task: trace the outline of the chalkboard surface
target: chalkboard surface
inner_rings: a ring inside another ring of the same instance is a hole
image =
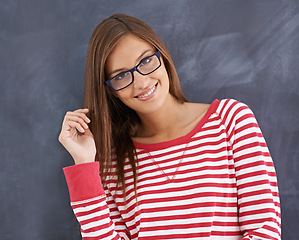
[[[162,0],[141,1],[57,0],[0,0],[0,125],[1,133],[0,150],[1,154],[0,167],[0,239],[7,240],[68,240],[81,239],[78,225],[69,204],[69,196],[62,168],[74,163],[71,158],[57,140],[62,120],[66,111],[81,107],[87,45],[93,29],[102,19],[119,12],[130,14],[145,21],[160,35],[172,54],[181,82],[185,94],[190,101],[211,103],[214,99],[233,98],[246,103],[254,112],[268,144],[277,172],[281,200],[282,218],[282,235],[284,240],[292,240],[299,239],[299,65],[299,1],[257,0],[246,1],[234,0]]]

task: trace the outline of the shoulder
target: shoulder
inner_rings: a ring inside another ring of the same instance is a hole
[[[217,113],[223,118],[231,118],[236,117],[239,115],[249,114],[253,115],[253,113],[251,109],[244,103],[238,101],[234,99],[221,99],[223,100],[218,100],[218,106],[216,110]]]
[[[222,122],[226,127],[229,131],[233,129],[238,126],[239,127],[252,125],[257,126],[257,122],[253,112],[246,104],[238,101],[234,99],[221,99],[223,100],[219,100],[217,109],[216,110],[217,115],[220,117]]]
[[[214,114],[219,115],[222,119],[226,120],[229,118],[230,120],[240,116],[242,115],[246,115],[251,114],[249,115],[254,116],[252,111],[246,104],[234,99],[222,99],[220,100],[216,99],[211,103],[213,104],[197,103],[188,103],[189,105],[189,112],[193,112],[193,113],[201,118],[206,114],[208,113],[209,115]]]

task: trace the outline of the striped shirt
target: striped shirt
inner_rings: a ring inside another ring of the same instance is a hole
[[[81,232],[83,239],[152,239],[223,239],[227,240],[252,239],[281,239],[280,205],[275,171],[271,157],[261,131],[251,110],[244,104],[231,99],[214,100],[203,118],[191,132],[184,136],[170,141],[154,144],[147,144],[135,143],[138,159],[138,172],[137,197],[135,195],[132,170],[128,160],[125,165],[126,202],[121,191],[116,189],[116,179],[109,176],[103,187],[99,175],[99,162],[76,165],[64,168],[65,174],[69,189],[72,208],[81,226]]]

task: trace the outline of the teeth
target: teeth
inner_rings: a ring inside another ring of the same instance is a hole
[[[141,97],[146,97],[152,94],[154,91],[156,87],[155,85],[150,91],[143,95],[138,96]]]

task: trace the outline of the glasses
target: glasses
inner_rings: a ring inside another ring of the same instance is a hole
[[[127,71],[123,72],[120,73],[106,81],[105,83],[113,89],[113,90],[118,91],[123,89],[127,87],[134,82],[134,71],[136,71],[142,75],[148,75],[157,70],[161,65],[161,61],[160,56],[161,58],[161,54],[158,50],[158,52],[144,59],[137,65],[133,68]]]

